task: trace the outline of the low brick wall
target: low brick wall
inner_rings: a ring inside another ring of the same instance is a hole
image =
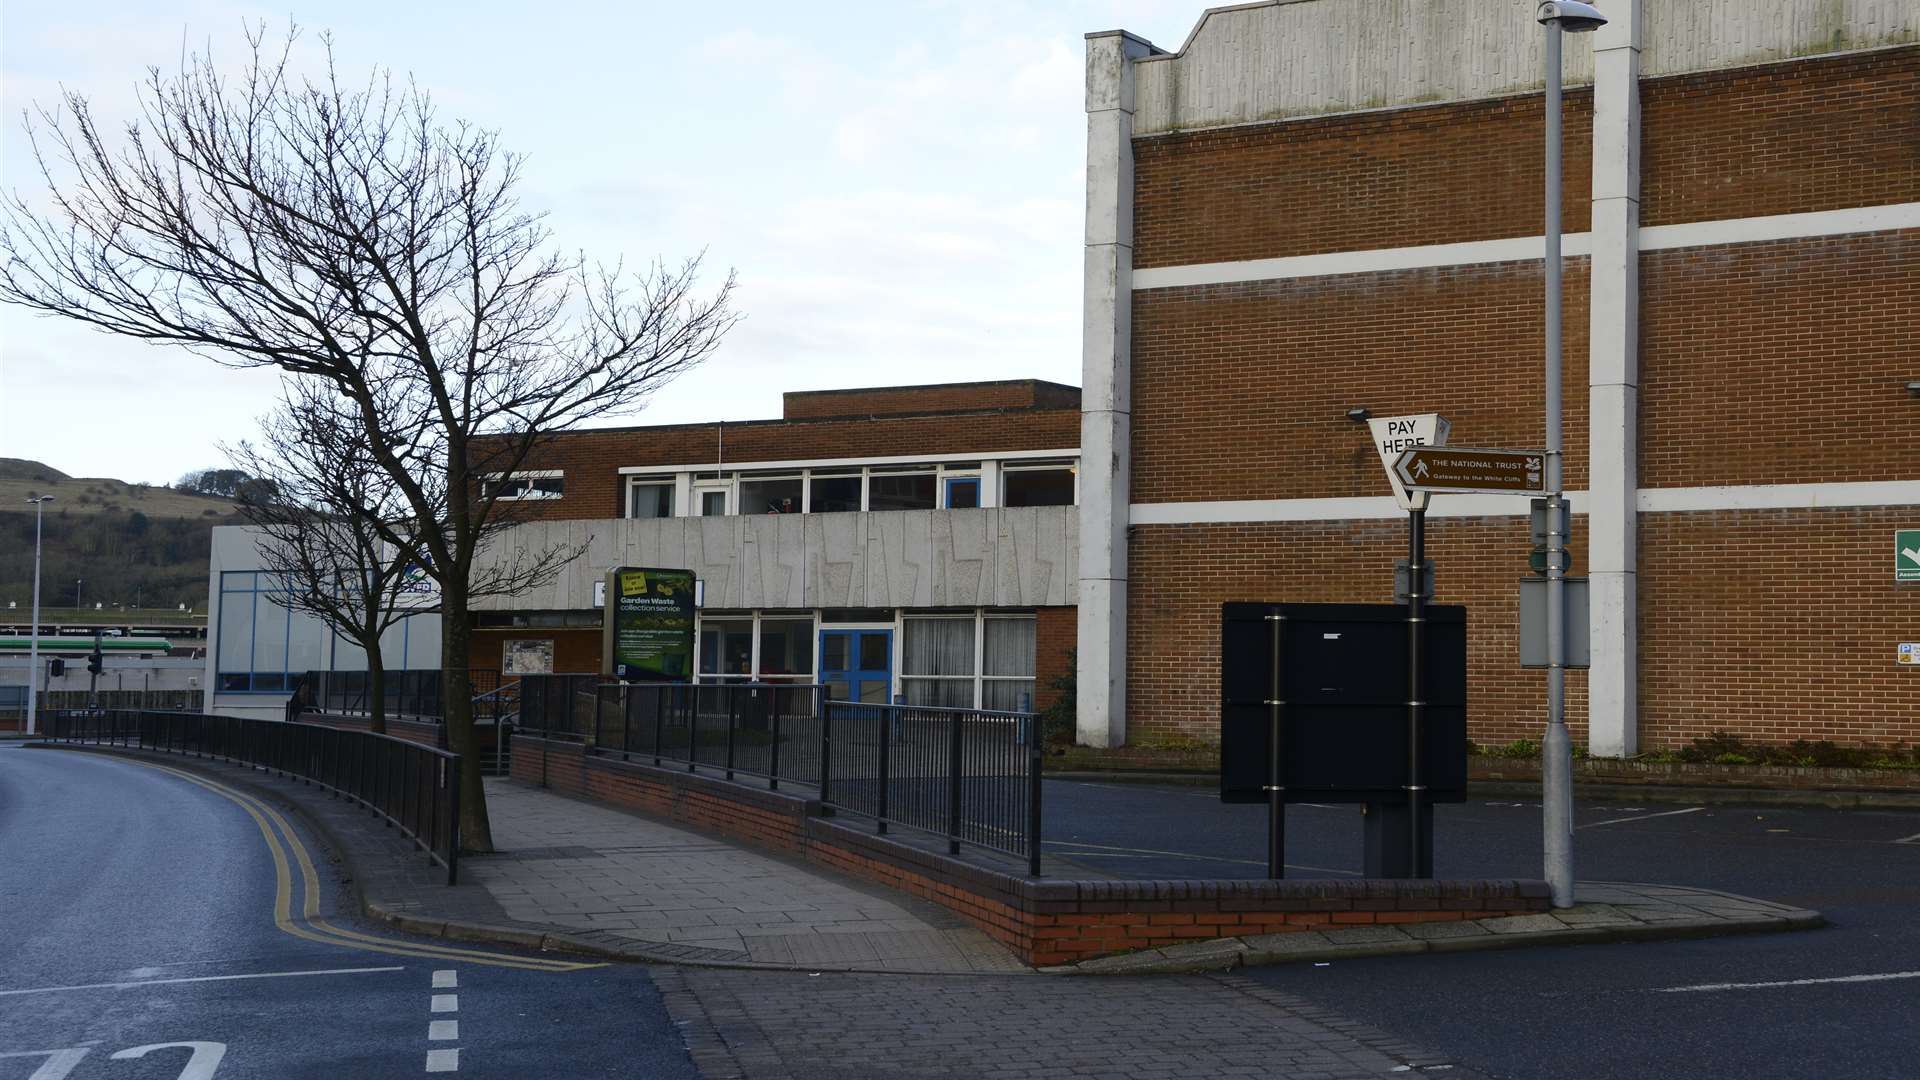
[[[1029,964],[1048,965],[1208,938],[1302,931],[1325,926],[1460,920],[1547,910],[1551,902],[1545,882],[1521,880],[1423,881],[1379,880],[1191,880],[1161,881],[1037,879],[876,834],[858,818],[828,818],[817,798],[725,781],[717,777],[590,754],[581,745],[516,735],[512,750],[512,777],[578,797],[633,808],[763,847],[801,855],[809,861],[937,903],[1001,941]]]
[[[1705,763],[1659,763],[1616,759],[1594,758],[1574,762],[1574,779],[1578,782],[1644,786],[1700,786],[1773,791],[1888,792],[1920,792],[1920,770],[1736,765]],[[1539,760],[1477,756],[1469,758],[1470,780],[1539,782]]]
[[[393,737],[441,749],[446,749],[444,725],[392,718],[388,718],[386,734]],[[309,712],[301,715],[300,722],[321,725],[339,729],[365,732],[370,730],[369,718],[358,716],[346,716]]]

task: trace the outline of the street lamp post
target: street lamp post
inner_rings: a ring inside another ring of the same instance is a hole
[[[39,681],[38,647],[40,608],[41,535],[43,504],[54,500],[52,495],[45,495],[27,499],[35,507],[36,523],[34,552],[31,627],[29,634],[29,660],[27,706],[25,729],[27,735],[37,734],[37,700]]]
[[[1545,409],[1547,476],[1547,585],[1548,725],[1542,741],[1544,868],[1555,908],[1573,907],[1574,896],[1571,740],[1565,722],[1565,567],[1562,554],[1568,519],[1563,477],[1562,387],[1562,255],[1561,251],[1562,39],[1565,32],[1589,32],[1607,23],[1605,17],[1593,6],[1573,0],[1547,0],[1538,6],[1537,19],[1545,28],[1545,296]]]

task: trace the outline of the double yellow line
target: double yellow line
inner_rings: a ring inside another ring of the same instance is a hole
[[[371,935],[333,925],[319,915],[319,878],[309,852],[284,817],[272,807],[255,797],[185,771],[145,760],[132,763],[160,771],[201,787],[236,804],[254,820],[269,850],[277,876],[273,918],[278,929],[297,938],[330,945],[392,955],[547,972],[569,972],[606,965],[574,962],[419,943]],[[300,871],[302,901],[299,916],[293,913],[293,877],[290,866],[297,864]]]

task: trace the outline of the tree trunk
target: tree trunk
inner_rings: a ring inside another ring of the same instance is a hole
[[[367,658],[369,707],[369,731],[383,734],[387,731],[384,696],[385,682],[384,663],[377,637],[373,648],[365,650]]]
[[[443,714],[449,749],[461,755],[460,783],[462,851],[488,854],[494,850],[482,779],[482,762],[475,731],[470,673],[471,625],[464,585],[457,590],[442,586],[442,634]],[[463,575],[451,574],[447,576],[465,581]]]

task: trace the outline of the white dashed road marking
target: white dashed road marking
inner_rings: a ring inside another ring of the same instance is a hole
[[[458,1072],[460,1047],[428,1049],[425,1061],[425,1072]],[[459,1022],[453,1019],[436,1019],[429,1022],[427,1037],[430,1042],[450,1042],[459,1040]],[[430,1012],[434,1014],[449,1014],[459,1012],[458,995],[451,993],[434,993],[430,999]],[[457,988],[459,982],[457,969],[437,969],[432,972],[431,983],[436,990]]]
[[[1667,993],[1700,992],[1778,988],[1817,985],[1877,982],[1920,978],[1920,971],[1904,971],[1898,972],[1867,974],[1837,977],[1743,983],[1723,983],[1657,988],[1654,992]]]
[[[1651,814],[1645,814],[1635,817],[1617,818],[1588,823],[1577,828],[1589,828],[1626,822],[1633,822],[1649,820],[1662,817],[1688,814],[1702,811],[1706,807],[1691,807],[1684,809]]]
[[[432,986],[437,989],[448,988],[454,988],[458,986],[457,969],[443,969],[434,971],[432,977]]]
[[[458,996],[453,994],[436,994],[431,997],[430,1011],[434,1013],[449,1013],[458,1011]]]
[[[459,1048],[451,1049],[435,1049],[428,1052],[426,1060],[425,1071],[430,1073],[439,1072],[454,1072],[459,1070]]]
[[[457,1041],[459,1037],[458,1032],[458,1021],[452,1020],[438,1020],[430,1022],[428,1037],[429,1041]]]

